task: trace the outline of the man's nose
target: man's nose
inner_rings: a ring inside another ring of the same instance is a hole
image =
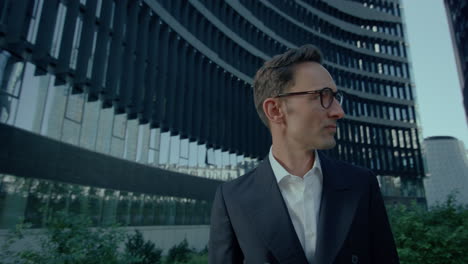
[[[339,100],[334,99],[334,100],[329,109],[329,116],[330,118],[339,119],[343,118],[345,115],[344,111],[341,105],[338,101]]]

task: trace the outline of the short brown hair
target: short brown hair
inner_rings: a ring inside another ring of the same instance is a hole
[[[294,69],[296,65],[305,62],[313,62],[322,63],[322,56],[320,50],[312,45],[308,44],[297,48],[291,49],[284,53],[275,56],[264,64],[257,72],[255,76],[253,85],[254,101],[258,115],[264,124],[268,127],[268,120],[263,110],[263,103],[266,99],[277,95],[286,91],[290,87],[294,85]]]

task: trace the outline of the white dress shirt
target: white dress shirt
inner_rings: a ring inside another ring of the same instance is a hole
[[[315,253],[317,236],[317,227],[322,189],[323,177],[319,157],[317,151],[315,151],[315,159],[313,167],[305,174],[303,178],[290,174],[274,157],[270,147],[269,159],[273,172],[277,180],[278,185],[286,205],[297,235],[303,248],[309,263],[311,263]]]

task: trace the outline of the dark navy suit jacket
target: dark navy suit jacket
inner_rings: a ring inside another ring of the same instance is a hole
[[[209,248],[209,263],[214,264],[243,263],[254,264],[260,263],[303,264],[308,262],[296,233],[267,156],[256,169],[232,181],[220,185],[216,193],[212,209]],[[323,176],[323,185],[318,227],[316,252],[314,258],[314,264],[362,263],[389,264],[399,263],[395,244],[376,177],[370,170],[331,159],[319,152]]]

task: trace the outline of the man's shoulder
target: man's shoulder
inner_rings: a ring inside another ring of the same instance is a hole
[[[325,170],[330,170],[337,174],[341,176],[349,179],[353,182],[353,179],[362,179],[360,180],[368,179],[375,176],[374,172],[369,168],[358,165],[353,164],[347,161],[337,159],[330,157],[326,155],[322,155],[319,157],[323,160],[322,169],[325,163]]]
[[[256,173],[258,167],[256,167],[243,175],[238,177],[238,178],[225,182],[222,184],[222,188],[224,192],[234,192],[238,190],[245,190],[252,186],[255,180],[254,177]]]
[[[358,165],[353,164],[347,161],[339,160],[334,159],[335,164],[345,171],[349,171],[354,172],[358,174],[363,174],[373,173],[371,169]]]
[[[319,151],[319,157],[321,161],[321,163],[324,163],[328,165],[335,166],[341,169],[348,169],[355,170],[363,172],[367,171],[368,172],[371,170],[367,168],[362,166],[356,165],[344,160],[338,159],[329,155],[329,154],[322,151]]]

